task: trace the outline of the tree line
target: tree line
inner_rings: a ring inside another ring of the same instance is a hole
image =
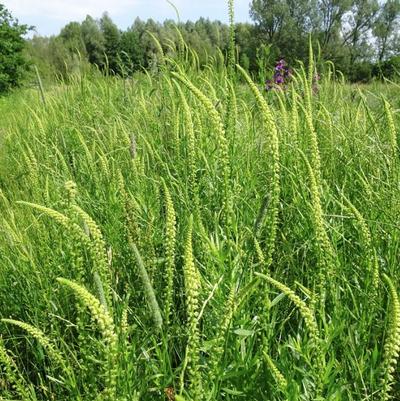
[[[145,22],[138,17],[127,30],[120,30],[108,14],[104,13],[100,19],[96,20],[88,15],[83,22],[71,22],[66,25],[57,36],[47,37],[34,36],[28,43],[28,52],[33,62],[40,65],[40,69],[46,73],[56,73],[62,76],[66,76],[81,65],[82,61],[95,65],[101,70],[105,70],[115,74],[130,74],[137,70],[157,68],[160,56],[158,45],[162,45],[164,54],[170,53],[176,49],[182,41],[197,53],[201,65],[205,64],[209,56],[215,56],[218,51],[227,52],[229,37],[229,27],[223,23],[202,18],[195,22],[177,23],[172,20],[167,20],[162,23],[149,19]]]
[[[283,58],[294,67],[298,60],[307,63],[308,45],[310,37],[320,61],[329,60],[352,81],[367,81],[376,76],[394,77],[400,69],[400,0],[252,0],[249,5],[249,12],[253,23],[235,23],[237,57],[242,66],[258,76],[260,80],[265,78],[266,72],[277,60]],[[105,12],[99,20],[88,15],[82,22],[71,22],[64,26],[58,35],[47,37],[36,36],[24,42],[21,37],[29,28],[25,25],[19,25],[0,4],[0,54],[2,69],[8,68],[13,73],[14,64],[18,64],[18,80],[24,64],[20,51],[25,45],[25,55],[31,65],[36,65],[44,78],[57,76],[64,79],[84,65],[95,65],[102,71],[114,74],[129,75],[138,70],[157,68],[159,61],[159,43],[167,55],[183,41],[197,53],[200,65],[204,65],[209,58],[228,53],[229,41],[229,26],[223,23],[202,18],[196,21],[178,22],[167,20],[162,23],[150,19],[146,21],[136,18],[128,29],[122,31]],[[8,85],[12,86],[17,78],[13,77]],[[13,43],[14,48],[7,44]]]
[[[307,62],[309,36],[313,39],[314,48],[318,50],[321,60],[329,60],[352,81],[368,80],[373,76],[381,74],[392,76],[400,66],[400,36],[399,32],[400,0],[379,1],[375,0],[252,0],[249,11],[253,23],[237,23],[235,27],[238,58],[240,63],[250,71],[262,74],[262,69],[273,64],[274,60],[283,58],[293,65],[299,60]],[[182,39],[198,53],[200,65],[206,63],[207,57],[216,55],[218,51],[227,52],[229,40],[229,26],[220,22],[202,18],[194,22],[175,22],[169,19],[162,24],[151,19],[144,21],[137,18],[127,30],[120,30],[105,12],[102,17],[97,20],[88,15],[83,22],[69,22],[56,37],[35,37],[28,42],[29,54],[34,62],[41,65],[41,70],[65,76],[83,60],[117,74],[128,73],[144,68],[149,69],[157,65],[158,52],[155,37],[167,52]]]
[[[253,0],[250,7],[250,14],[255,24],[254,28],[257,39],[270,44],[276,53],[290,59],[307,60],[307,36],[311,36],[314,44],[314,48],[318,48],[323,60],[329,60],[335,63],[336,67],[344,73],[352,80],[368,80],[372,76],[381,73],[393,75],[395,69],[400,67],[400,0],[395,0]]]

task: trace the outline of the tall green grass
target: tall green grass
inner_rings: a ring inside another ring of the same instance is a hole
[[[124,80],[112,76],[78,75],[70,84],[45,93],[46,104],[33,97],[17,100],[18,107],[3,106],[8,120],[2,126],[0,178],[0,395],[4,400],[167,400],[290,400],[380,400],[400,397],[396,366],[399,347],[398,285],[400,210],[399,101],[393,84],[351,87],[325,74],[317,94],[311,91],[313,68],[299,70],[288,91],[264,94],[261,87],[234,63],[232,51],[226,68],[222,55],[200,68],[195,54],[183,44],[174,57],[166,53],[158,71]]]

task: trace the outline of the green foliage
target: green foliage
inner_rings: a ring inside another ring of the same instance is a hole
[[[386,58],[388,54],[392,54],[398,52],[399,48],[399,30],[400,0],[389,0],[384,2],[374,26],[373,32],[377,39],[378,45],[378,61],[381,62]]]
[[[78,52],[84,55],[85,47],[83,41],[81,24],[77,22],[70,22],[63,28],[58,36],[61,38],[64,43],[65,48],[70,52],[75,53],[73,52]]]
[[[237,60],[263,84],[277,59],[283,58],[293,66],[298,66],[298,61],[308,62],[308,43],[311,38],[314,48],[318,48],[317,61],[320,68],[328,60],[334,63],[336,69],[343,73],[353,82],[366,82],[375,77],[382,78],[381,66],[390,59],[397,56],[400,43],[398,32],[400,13],[400,0],[381,2],[374,0],[300,0],[253,0],[250,4],[250,15],[255,23],[234,23],[234,3],[228,1],[229,25],[201,17],[197,21],[177,22],[168,19],[162,23],[150,19],[143,21],[138,18],[125,31],[121,31],[106,12],[97,20],[88,15],[83,22],[70,22],[61,31],[59,35],[48,38],[34,37],[27,41],[27,53],[31,62],[36,65],[44,80],[54,80],[54,76],[67,81],[69,76],[79,72],[88,73],[88,63],[95,66],[104,73],[121,75],[126,78],[143,69],[157,72],[165,56],[179,60],[186,45],[195,52],[198,64],[205,69],[210,58],[233,65],[232,59]]]
[[[25,44],[23,36],[31,29],[26,25],[19,24],[17,20],[13,18],[4,5],[0,4],[0,94],[20,85],[27,69],[28,65],[23,52]]]
[[[375,0],[334,0],[330,1],[312,0],[293,1],[289,0],[252,0],[250,14],[256,25],[256,31],[260,40],[269,43],[275,58],[282,57],[291,62],[308,59],[306,53],[308,37],[311,33],[314,44],[320,46],[321,57],[325,60],[333,61],[338,69],[345,73],[354,81],[365,81],[371,77],[368,69],[372,69],[373,60],[377,59],[381,62],[397,52],[399,48],[398,28],[400,13],[400,4],[398,0],[393,0],[382,2]]]
[[[359,62],[354,64],[351,70],[350,75],[349,77],[351,81],[356,82],[368,82],[371,80],[374,66],[370,63],[366,62]]]
[[[121,50],[120,37],[120,33],[117,26],[113,22],[107,13],[104,13],[100,21],[100,27],[104,40],[104,50],[107,58],[106,61],[108,69],[114,73],[120,72],[119,57]]]
[[[95,20],[88,15],[81,25],[82,36],[86,51],[88,55],[88,59],[90,63],[96,65],[100,67],[104,64],[105,42],[104,38],[100,29],[98,25]]]
[[[127,31],[122,32],[121,37],[121,56],[122,62],[126,70],[131,73],[140,69],[144,64],[144,56],[139,34],[140,33],[129,27]]]
[[[399,79],[397,78],[400,77],[400,56],[395,56],[388,59],[381,63],[379,63],[373,66],[373,74],[376,76],[393,80]]]
[[[130,78],[112,74],[72,73],[67,82],[46,90],[44,105],[31,89],[0,101],[0,155],[0,398],[12,400],[140,401],[188,400],[355,401],[400,398],[396,373],[399,345],[399,277],[400,239],[397,220],[400,214],[399,103],[397,84],[377,82],[356,89],[327,75],[320,80],[318,92],[313,93],[314,56],[310,50],[310,66],[296,70],[289,90],[263,93],[247,72],[236,66],[237,76],[219,53],[204,56],[205,67],[199,64],[201,57],[182,41],[178,50],[161,42],[164,60],[151,71],[137,72]],[[160,48],[143,28],[143,48],[159,58]]]

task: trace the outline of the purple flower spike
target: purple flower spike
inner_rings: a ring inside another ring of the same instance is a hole
[[[265,86],[266,91],[276,90],[277,89],[282,90],[286,90],[288,85],[287,84],[290,79],[292,75],[292,70],[288,67],[286,62],[284,59],[280,59],[276,64],[274,70],[274,74],[272,78],[266,81],[266,88]]]

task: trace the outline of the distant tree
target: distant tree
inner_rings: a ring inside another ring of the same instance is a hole
[[[255,29],[253,25],[249,23],[237,23],[236,26],[236,44],[238,49],[239,55],[239,61],[242,66],[246,69],[250,69],[254,70],[256,67],[256,57],[257,41],[255,37]]]
[[[19,24],[17,20],[13,18],[9,11],[5,7],[4,5],[0,4],[0,93],[6,92],[12,88],[20,85],[24,75],[28,67],[27,61],[24,55],[25,41],[23,37],[31,28],[26,25]]]
[[[377,41],[377,57],[379,62],[381,62],[386,58],[390,56],[399,38],[399,26],[400,4],[400,0],[387,0],[383,5],[375,24],[373,31]]]
[[[395,79],[400,77],[400,55],[396,56],[394,56],[389,58],[385,60],[381,63],[375,65],[373,70],[373,74],[378,77],[381,78]]]
[[[85,45],[83,40],[81,24],[78,22],[70,22],[62,29],[59,35],[66,47],[72,54],[78,52],[83,56],[86,52]]]
[[[104,43],[105,53],[107,57],[109,69],[115,73],[120,73],[120,65],[121,37],[119,29],[108,14],[109,13],[103,13],[102,17],[100,20],[100,28],[104,39]]]
[[[100,67],[104,66],[105,42],[104,37],[96,21],[92,17],[88,15],[81,25],[82,38],[84,43],[87,54],[88,59],[91,64],[94,64]]]
[[[276,42],[276,38],[282,33],[285,24],[289,17],[288,3],[284,0],[253,0],[250,7],[250,15],[256,24],[259,30],[268,41],[271,44]]]
[[[309,33],[316,31],[319,26],[316,0],[253,0],[250,6],[250,15],[255,22],[258,46],[267,45],[271,46],[271,55],[277,57],[283,56],[289,61],[294,61],[298,59],[305,59],[307,55],[308,39]]]
[[[63,80],[67,80],[70,73],[74,70],[75,62],[72,54],[65,45],[63,39],[59,36],[54,36],[50,38],[49,45],[49,51],[48,60],[54,67],[55,74],[58,78]]]
[[[379,11],[379,5],[377,0],[353,0],[350,11],[345,21],[343,33],[343,44],[348,47],[350,56],[349,63],[351,68],[359,58],[364,59],[366,58],[369,47],[371,29],[372,29],[377,15]],[[358,69],[366,67],[363,64],[361,68],[359,65]]]
[[[321,51],[322,60],[332,60],[338,69],[353,76],[363,76],[363,80],[368,76],[367,64],[372,62],[374,44],[379,48],[378,53],[381,60],[389,55],[394,54],[394,50],[400,43],[396,38],[396,29],[398,21],[399,0],[389,0],[385,2],[378,0],[252,0],[250,7],[250,15],[255,23],[258,47],[264,44],[270,45],[272,58],[284,56],[289,62],[300,60],[306,61],[308,57],[308,38],[311,33],[314,46],[318,44]],[[351,72],[354,67],[358,71]]]
[[[26,47],[27,57],[30,64],[36,65],[40,73],[42,79],[46,80],[49,79],[54,79],[54,77],[57,73],[50,50],[50,42],[52,39],[48,37],[42,37],[35,34],[31,39],[27,40]]]
[[[159,54],[156,43],[153,38],[149,33],[153,34],[159,41],[163,42],[163,39],[161,33],[162,26],[151,18],[145,22],[141,37],[141,42],[144,49],[145,59],[146,63],[146,67],[152,69],[156,69],[158,64]]]
[[[288,15],[283,30],[278,39],[278,44],[279,52],[282,56],[284,54],[287,61],[292,61],[301,60],[305,61],[308,57],[308,49],[309,35],[310,33],[314,34],[316,40],[318,35],[315,35],[318,31],[319,18],[317,6],[317,0],[287,0],[287,11]]]
[[[199,56],[201,65],[204,65],[207,61],[208,56],[210,56],[214,54],[213,44],[211,41],[209,34],[210,30],[210,22],[208,19],[201,17],[196,21],[194,25],[194,29],[197,35],[193,35],[193,42],[191,43],[193,47],[196,51]]]
[[[323,49],[328,49],[329,45],[333,43],[336,45],[335,41],[338,39],[342,26],[343,19],[346,13],[350,10],[352,5],[351,0],[318,0],[318,10],[320,14],[319,20],[320,20],[321,41],[321,45]],[[335,53],[331,51],[330,54]]]
[[[134,27],[131,27],[121,34],[120,48],[121,50],[121,59],[124,65],[128,72],[132,72],[139,69],[144,63],[144,52],[141,44],[139,32],[134,29]]]

